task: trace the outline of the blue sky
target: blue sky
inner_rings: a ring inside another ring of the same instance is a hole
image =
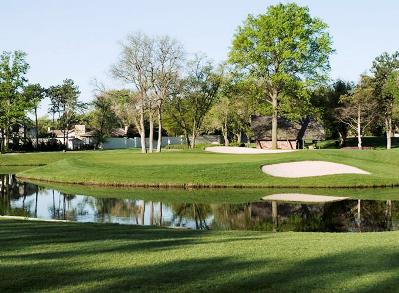
[[[97,79],[109,86],[120,86],[117,82],[113,81],[109,73],[110,66],[116,61],[119,51],[119,42],[130,32],[141,31],[151,35],[160,35],[167,34],[181,41],[189,53],[203,52],[218,63],[226,58],[233,35],[238,25],[242,23],[248,14],[258,14],[264,12],[269,5],[281,2],[293,2],[309,6],[312,15],[319,17],[329,24],[336,52],[331,59],[332,70],[331,77],[357,81],[359,75],[368,69],[376,56],[385,51],[392,52],[399,49],[399,16],[399,1],[389,0],[372,1],[366,0],[272,1],[244,0],[147,0],[143,1],[113,0],[106,1],[98,0],[56,0],[15,0],[2,2],[0,13],[0,51],[9,50],[23,50],[28,53],[28,61],[31,66],[28,76],[30,82],[38,82],[46,86],[57,84],[66,78],[73,78],[82,91],[81,100],[88,101],[92,98],[93,80]],[[40,113],[45,113],[45,103]]]

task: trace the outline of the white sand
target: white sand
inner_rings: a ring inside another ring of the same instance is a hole
[[[286,194],[275,194],[263,197],[262,199],[265,200],[279,201],[292,202],[298,202],[319,203],[332,202],[345,200],[349,198],[347,197],[326,196],[320,195],[301,194],[299,193],[288,193]]]
[[[214,147],[209,147],[205,148],[205,151],[217,153],[234,154],[263,154],[280,153],[291,152],[295,150],[271,150],[261,149],[242,147],[234,147],[220,146],[216,146]]]
[[[335,163],[323,161],[301,161],[299,162],[295,162],[265,165],[262,167],[262,171],[269,175],[278,177],[295,178],[330,175],[343,174],[370,174],[370,173],[355,167],[350,166],[342,164]]]

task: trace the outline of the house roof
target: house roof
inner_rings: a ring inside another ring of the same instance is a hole
[[[306,118],[301,121],[290,121],[286,119],[279,117],[278,120],[278,124],[277,139],[280,140],[321,140],[325,139],[325,131],[323,126],[313,118]],[[254,135],[255,140],[272,140],[272,116],[251,116],[251,125]]]
[[[81,137],[91,137],[95,136],[96,131],[94,130],[92,130],[90,131],[86,132],[83,134],[78,135]]]
[[[111,133],[111,137],[125,137],[127,134],[125,130],[126,129],[120,128],[116,128],[114,129],[113,129]]]
[[[55,137],[59,138],[63,138],[64,136],[64,130],[52,130],[48,133],[52,133]],[[75,133],[74,130],[69,130],[68,133],[68,137],[74,136]],[[65,137],[67,133],[65,130]]]

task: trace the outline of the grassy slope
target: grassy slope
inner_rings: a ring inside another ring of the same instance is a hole
[[[201,151],[188,151],[166,152],[159,154],[141,154],[134,151],[115,151],[74,153],[61,160],[54,159],[54,163],[24,171],[20,175],[27,178],[40,179],[73,183],[90,183],[122,185],[158,184],[173,185],[183,184],[241,186],[288,187],[320,187],[367,186],[399,184],[399,150],[379,151],[324,150],[314,151],[307,150],[290,153],[255,155],[235,155],[206,153]],[[260,165],[301,160],[323,160],[347,164],[363,169],[372,173],[371,175],[341,175],[292,179],[280,178],[269,176],[261,172]],[[8,163],[13,161],[8,158]]]
[[[299,190],[296,188],[255,188],[257,189],[247,188],[243,189],[237,188],[230,188],[216,189],[212,188],[188,189],[164,188],[137,188],[115,187],[107,187],[87,185],[66,184],[52,183],[45,183],[38,181],[29,181],[43,187],[51,189],[56,189],[63,193],[70,194],[76,194],[110,198],[131,198],[149,201],[160,201],[166,203],[206,203],[210,204],[225,203],[245,203],[259,201],[262,197],[273,194],[284,193],[303,193],[321,195],[340,196],[349,197],[353,199],[374,200],[399,200],[399,188],[351,188],[345,189],[341,188],[337,189],[331,188],[302,188]]]
[[[269,233],[248,231],[208,232],[97,224],[50,223],[0,220],[0,241],[2,245],[0,252],[0,292],[37,291],[75,292],[82,291],[109,292],[114,291],[171,291],[175,292],[214,291],[246,292],[252,290],[276,292],[281,291],[303,292],[316,291],[379,292],[396,290],[399,279],[399,260],[397,248],[399,232],[337,234],[331,233]]]

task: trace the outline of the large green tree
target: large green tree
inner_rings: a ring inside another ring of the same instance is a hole
[[[8,143],[11,125],[21,119],[25,117],[26,112],[29,108],[29,104],[22,93],[27,80],[25,76],[29,67],[28,63],[26,61],[26,53],[19,51],[13,52],[3,52],[0,56],[0,127],[2,136],[1,143],[1,152],[5,152],[8,148]]]
[[[391,138],[393,134],[393,124],[392,122],[394,114],[395,95],[392,86],[392,80],[390,81],[388,80],[393,72],[399,69],[399,52],[395,52],[391,54],[385,52],[376,58],[373,62],[371,71],[373,75],[374,85],[374,95],[378,103],[380,108],[380,112],[383,117],[385,127],[387,143],[387,149],[391,149]],[[388,82],[391,82],[391,85],[387,85]]]
[[[78,101],[80,93],[78,86],[70,79],[65,79],[61,85],[53,86],[49,88],[47,92],[51,102],[51,108],[57,110],[58,114],[58,122],[63,132],[64,138],[64,144],[67,149],[67,146],[69,131],[77,119],[77,115],[85,109],[85,104]]]
[[[37,111],[40,103],[45,97],[45,89],[39,84],[28,84],[30,85],[26,86],[23,93],[25,97],[30,104],[30,105],[34,112],[35,119],[36,145],[36,149],[39,145],[39,133],[38,120]]]
[[[238,28],[233,40],[232,47],[229,57],[230,61],[238,65],[264,82],[265,94],[265,100],[272,105],[272,147],[277,149],[277,119],[279,115],[280,103],[284,96],[286,101],[290,98],[309,98],[309,95],[291,95],[293,87],[303,90],[303,85],[310,86],[317,82],[326,78],[326,73],[329,69],[329,56],[333,52],[331,39],[325,23],[319,19],[311,16],[307,7],[301,7],[293,3],[288,4],[280,4],[269,7],[266,13],[256,16],[249,15],[244,24]],[[301,92],[295,89],[296,94]]]
[[[99,144],[105,142],[107,137],[111,135],[112,131],[115,127],[119,125],[119,120],[114,111],[113,108],[112,102],[107,95],[99,94],[95,98],[92,104],[94,107],[92,114],[92,124],[95,128],[96,138],[96,146],[98,147]]]

